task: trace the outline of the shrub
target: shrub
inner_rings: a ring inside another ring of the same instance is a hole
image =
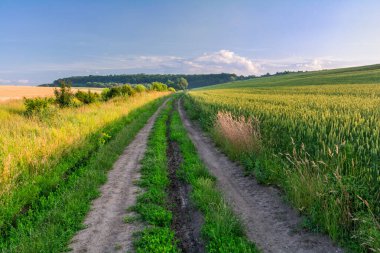
[[[150,87],[151,90],[160,91],[166,91],[168,90],[168,86],[166,84],[159,82],[153,82]]]
[[[103,101],[107,101],[110,97],[110,89],[108,88],[104,88],[101,93],[100,96]]]
[[[26,108],[25,114],[28,116],[38,115],[42,115],[48,112],[49,106],[52,102],[52,99],[50,98],[33,98],[27,99],[29,98],[24,98],[24,104]]]
[[[140,84],[137,85],[133,88],[137,91],[135,92],[142,93],[140,92],[145,92],[147,89],[144,85]]]
[[[88,104],[93,103],[99,100],[100,97],[98,93],[94,92],[91,92],[89,89],[88,92],[85,92],[78,90],[75,95],[75,96],[78,100],[84,104]]]
[[[136,91],[135,90],[131,85],[125,84],[126,85],[122,85],[120,88],[121,90],[121,94],[124,95],[132,96],[135,95]]]
[[[122,92],[122,88],[119,86],[115,86],[117,87],[111,87],[110,90],[110,98],[117,97],[117,96],[121,96],[123,91]]]
[[[110,99],[115,97],[123,95],[122,94],[122,90],[120,86],[115,87],[109,88],[103,90],[101,96],[104,101],[106,101]]]
[[[66,107],[71,106],[73,101],[74,95],[72,91],[71,90],[71,84],[63,80],[59,81],[60,85],[60,89],[55,89],[54,92],[56,98],[55,100],[57,104],[61,107]]]
[[[175,88],[171,87],[170,88],[169,86],[168,91],[172,92],[176,92]]]

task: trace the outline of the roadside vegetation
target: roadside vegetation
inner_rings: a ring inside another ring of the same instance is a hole
[[[70,103],[66,106],[60,106],[59,100],[64,104],[69,100],[79,99],[65,86],[65,91],[59,90],[55,98],[39,98],[22,101],[14,101],[0,105],[0,203],[0,248],[5,252],[59,252],[75,231],[79,229],[84,216],[88,210],[90,200],[96,196],[98,187],[105,179],[106,172],[122,151],[157,108],[162,100],[156,100],[169,94],[169,92],[141,92],[132,96],[116,96],[107,101],[98,101],[74,106]],[[92,99],[95,93],[85,92],[81,96]],[[31,113],[27,112],[29,107]]]
[[[282,76],[260,78],[227,84],[218,85],[190,92],[190,96],[186,97],[185,106],[190,116],[199,121],[203,128],[208,131],[219,146],[233,159],[239,162],[262,183],[278,185],[284,190],[289,201],[297,207],[301,213],[306,214],[305,226],[315,231],[326,232],[332,238],[351,250],[359,252],[380,252],[380,143],[380,73],[379,65],[366,67],[316,72],[290,74]]]

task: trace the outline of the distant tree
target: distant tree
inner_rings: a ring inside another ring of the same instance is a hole
[[[55,97],[55,101],[59,104],[60,107],[67,107],[72,105],[73,103],[74,94],[71,90],[71,83],[68,82],[64,80],[60,80],[59,84],[60,86],[60,88],[54,90]]]
[[[168,90],[168,86],[166,84],[159,82],[152,82],[151,87],[150,85],[150,90],[161,91],[166,91]]]
[[[175,84],[172,80],[168,79],[167,82],[166,81],[168,87],[174,87],[175,85]]]
[[[86,92],[78,90],[75,94],[75,96],[80,102],[84,104],[88,104],[93,103],[99,100],[100,99],[100,95],[98,93],[94,92],[92,92],[89,90]]]
[[[188,86],[188,81],[184,78],[182,77],[178,79],[178,84],[179,88],[184,89],[182,90],[186,90]]]
[[[133,96],[136,92],[136,91],[131,85],[127,84],[120,86],[121,88],[121,94],[124,95]]]
[[[137,92],[140,93],[146,91],[147,89],[144,85],[140,84],[139,84],[134,87]]]

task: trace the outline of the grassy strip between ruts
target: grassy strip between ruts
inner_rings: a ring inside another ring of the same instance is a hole
[[[202,228],[202,235],[205,239],[207,251],[210,252],[259,252],[257,248],[245,237],[243,228],[239,220],[234,214],[217,189],[215,179],[208,173],[207,169],[200,159],[196,149],[192,142],[189,138],[180,118],[177,110],[172,114],[171,131],[171,139],[179,144],[183,159],[181,167],[178,171],[179,177],[183,179],[192,186],[192,192],[191,194],[192,200],[203,214],[205,218],[205,222]]]
[[[159,99],[131,112],[121,121],[117,121],[113,127],[115,133],[110,140],[102,145],[89,157],[87,161],[82,163],[52,192],[46,196],[41,196],[21,218],[17,221],[17,225],[11,229],[6,239],[0,242],[0,252],[61,252],[67,249],[67,243],[77,230],[82,229],[82,222],[89,209],[91,200],[98,196],[99,192],[99,186],[105,182],[107,177],[107,172],[112,166],[124,149],[133,139],[137,133],[145,124],[151,115],[155,112],[163,99]]]
[[[169,101],[166,108],[162,112],[154,125],[150,135],[146,152],[142,162],[141,177],[139,184],[146,191],[138,197],[136,206],[133,208],[149,226],[137,235],[135,246],[137,252],[179,252],[175,238],[174,232],[170,228],[172,221],[172,214],[168,207],[168,196],[166,191],[169,184],[166,151],[167,147],[166,132],[166,121],[168,120],[169,114],[172,108],[172,101]]]

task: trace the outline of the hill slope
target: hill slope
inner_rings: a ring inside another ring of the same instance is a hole
[[[256,78],[245,80],[226,83],[205,87],[206,89],[225,88],[243,88],[254,87],[261,88],[285,86],[297,86],[320,85],[347,84],[367,84],[380,83],[380,64],[375,65],[356,67],[327,70],[295,73],[290,73],[285,75],[281,75]]]

